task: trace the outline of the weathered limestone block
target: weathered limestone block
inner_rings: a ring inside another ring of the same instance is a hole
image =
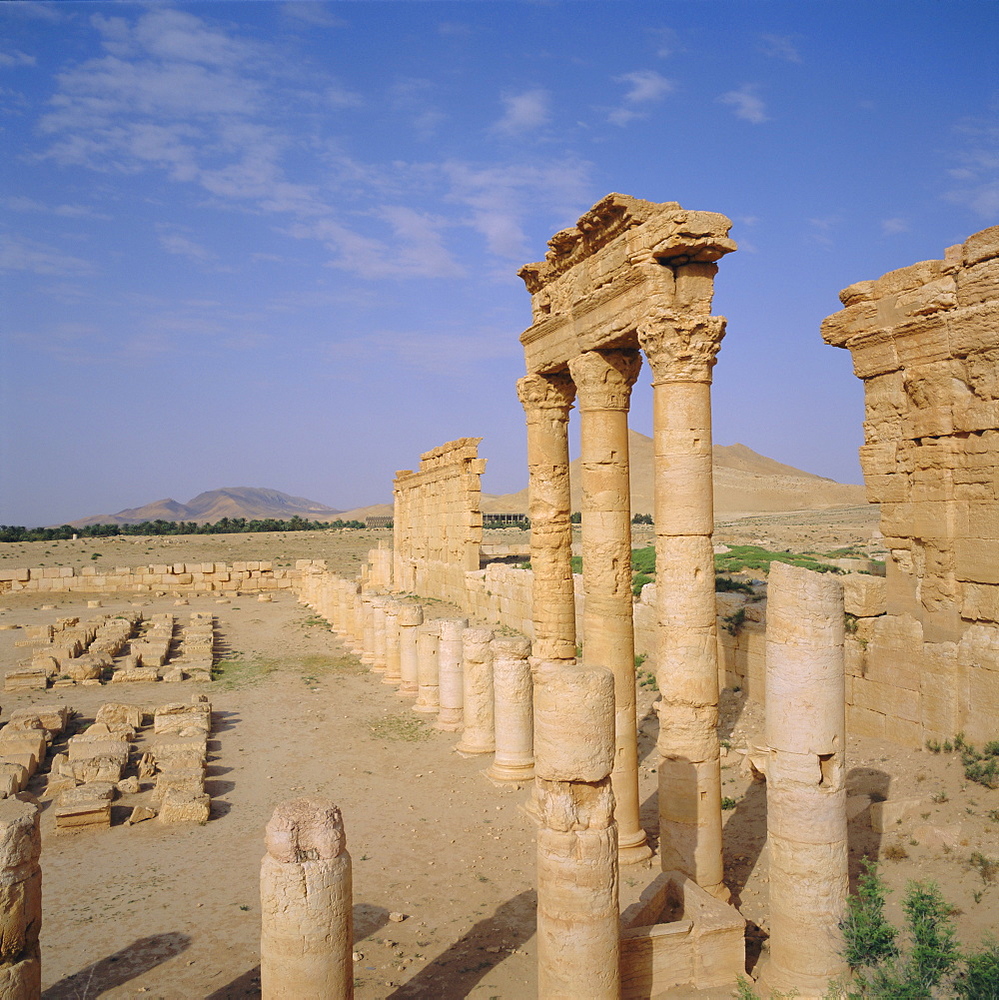
[[[25,729],[44,729],[50,737],[57,735],[64,730],[72,711],[69,707],[64,705],[52,706],[43,706],[39,705],[17,710],[12,713],[4,732],[9,732]]]
[[[163,824],[195,823],[203,825],[208,821],[210,813],[210,797],[206,794],[174,788],[166,789],[162,800],[159,805],[158,818]]]
[[[641,898],[622,914],[621,962],[622,1000],[643,1000],[677,986],[691,986],[700,990],[731,988],[745,971],[745,920],[735,908],[716,899],[679,872],[667,872],[659,875],[643,892]]]
[[[95,716],[95,722],[107,725],[111,729],[120,728],[130,728],[134,731],[139,729],[143,725],[144,717],[143,710],[135,706],[112,702],[101,705]]]
[[[45,668],[29,667],[31,668],[19,668],[7,671],[5,677],[5,691],[34,690],[44,690],[48,687],[49,671]]]
[[[860,574],[849,574],[842,578],[844,593],[844,605],[845,613],[860,617],[874,617],[885,614],[887,610],[886,578]]]
[[[39,937],[42,915],[40,856],[39,808],[36,803],[18,798],[6,798],[0,802],[0,919],[0,995],[17,1000],[36,1000],[41,994]]]
[[[264,1000],[326,1000],[330,998],[353,998],[351,859],[346,850],[343,824],[339,809],[330,801],[300,798],[278,806],[266,829],[266,853],[261,864],[261,993]]]
[[[494,633],[487,628],[472,627],[464,630],[462,638],[463,678],[463,726],[462,737],[455,749],[463,755],[476,755],[493,752],[495,748],[495,737],[492,642]]]
[[[384,605],[385,619],[385,669],[382,683],[396,686],[401,683],[401,638],[398,620],[401,607],[401,602],[389,599]]]
[[[188,764],[184,766],[173,766],[158,773],[156,777],[156,783],[151,794],[151,799],[154,804],[159,804],[172,789],[191,796],[199,796],[205,792],[204,785],[205,771],[201,766]]]

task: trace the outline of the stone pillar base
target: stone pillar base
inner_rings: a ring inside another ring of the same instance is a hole
[[[494,763],[491,767],[481,772],[492,782],[501,787],[509,787],[514,783],[520,786],[525,786],[533,781],[535,777],[534,764],[520,765],[498,764]]]

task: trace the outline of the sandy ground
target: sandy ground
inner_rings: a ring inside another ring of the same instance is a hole
[[[270,604],[245,595],[223,605],[204,597],[175,608],[172,597],[150,601],[142,611],[214,612],[230,666],[216,683],[118,685],[2,696],[3,716],[31,702],[70,703],[84,725],[102,702],[116,700],[146,706],[210,693],[214,722],[208,784],[214,807],[206,826],[120,825],[137,796],[117,805],[110,831],[55,833],[51,802],[43,800],[43,995],[47,998],[121,997],[232,998],[258,996],[259,870],[264,825],[279,800],[304,794],[328,795],[342,807],[353,864],[357,997],[366,1000],[382,997],[530,999],[535,996],[534,857],[532,824],[522,809],[529,791],[496,788],[480,774],[490,760],[464,758],[452,751],[458,736],[432,730],[376,675],[361,667],[311,611],[283,592]],[[953,906],[960,938],[973,943],[999,922],[999,887],[970,862],[973,852],[998,857],[999,793],[966,782],[956,756],[850,740],[849,785],[855,794],[918,799],[904,821],[884,837],[871,832],[867,799],[855,798],[850,837],[854,873],[862,853],[894,855],[881,866],[894,892],[890,911],[897,916],[906,879],[934,879]],[[118,542],[50,543],[0,547],[5,565],[44,565],[38,554],[81,567],[94,551],[120,566],[133,551],[137,562],[253,558],[328,558],[330,565],[350,572],[384,532],[325,535],[211,536]],[[760,735],[763,713],[739,691],[723,695],[724,794],[734,801],[725,814],[727,882],[749,921],[754,956],[767,928],[766,789],[744,773],[742,751]],[[834,547],[864,540],[863,517],[768,515],[768,520],[722,527],[719,540],[799,538],[798,548]],[[3,598],[0,624],[40,624],[64,615],[92,616],[85,599],[40,598],[24,596]],[[643,822],[655,842],[656,801],[654,692],[640,687]],[[622,899],[633,898],[652,876],[653,868],[622,868]],[[13,644],[20,630],[0,631],[0,669],[6,670],[24,655]],[[103,611],[129,605],[107,597]],[[400,924],[387,920],[393,910],[408,915]]]

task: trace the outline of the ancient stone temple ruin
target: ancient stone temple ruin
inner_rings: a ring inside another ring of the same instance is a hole
[[[710,386],[712,368],[725,330],[725,319],[710,315],[716,261],[736,247],[728,237],[730,220],[716,213],[684,211],[677,203],[657,204],[611,193],[569,229],[554,235],[545,261],[524,266],[519,272],[532,295],[533,324],[522,336],[528,373],[518,386],[527,417],[536,660],[572,663],[577,641],[572,575],[568,443],[568,413],[577,395],[581,417],[583,590],[586,609],[579,633],[584,664],[608,667],[615,677],[616,751],[612,780],[622,861],[639,860],[649,855],[638,814],[627,416],[630,393],[645,354],[653,373],[659,644],[656,654],[658,683],[662,693],[659,753],[661,854],[664,868],[681,870],[714,894],[725,895],[722,875],[719,749],[716,731],[718,687],[712,535],[713,525]]]
[[[393,569],[395,589],[441,599],[450,599],[451,595],[464,592],[464,573],[478,569],[482,539],[482,517],[480,507],[480,478],[486,464],[476,456],[481,438],[463,438],[440,446],[421,455],[419,471],[398,471],[394,486],[394,546]]]
[[[822,331],[825,341],[851,351],[856,375],[864,381],[866,417],[860,457],[869,499],[881,506],[881,529],[889,554],[884,602],[859,619],[850,662],[848,729],[917,747],[927,738],[945,739],[962,730],[971,741],[993,740],[999,683],[999,524],[997,516],[999,449],[999,227],[991,227],[946,250],[943,259],[921,262],[848,287],[839,295],[845,308],[824,320]]]

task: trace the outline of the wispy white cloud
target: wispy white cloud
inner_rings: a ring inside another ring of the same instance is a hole
[[[948,172],[953,184],[944,196],[947,200],[971,209],[978,216],[987,221],[999,221],[999,122],[995,119],[969,119],[961,120],[955,127],[956,139],[954,156],[958,165]]]
[[[837,228],[841,224],[842,220],[838,215],[822,217],[813,217],[806,220],[810,228],[809,239],[813,242],[825,247],[830,248],[834,246],[834,234]]]
[[[467,224],[485,237],[488,250],[497,257],[521,261],[530,250],[523,225],[529,215],[551,218],[575,217],[591,200],[588,163],[557,161],[535,165],[478,166],[460,161],[450,161],[443,164],[443,171],[450,184],[447,199],[466,206],[471,211]]]
[[[321,0],[289,0],[280,5],[280,10],[284,15],[308,24],[323,27],[344,27],[347,22],[333,15]]]
[[[668,58],[678,51],[682,50],[678,33],[673,29],[667,27],[647,29],[648,33],[652,36],[656,43],[656,55],[661,58]]]
[[[547,91],[540,89],[533,89],[519,93],[502,95],[501,100],[505,109],[503,116],[491,127],[493,132],[506,135],[516,135],[531,131],[548,123],[550,119],[549,104],[550,95]]]
[[[49,214],[61,217],[70,218],[111,219],[109,215],[97,212],[89,206],[72,204],[49,205],[27,197],[19,196],[12,196],[2,199],[2,204],[9,210],[17,212]]]
[[[59,249],[25,237],[19,237],[12,234],[0,234],[0,271],[24,271],[42,275],[77,276],[92,274],[97,270],[92,262],[63,252]]]
[[[764,55],[785,60],[794,63],[802,63],[802,58],[794,42],[793,36],[787,36],[772,34],[764,34],[760,36],[761,40],[760,50]]]
[[[412,127],[419,137],[426,139],[434,137],[446,119],[446,115],[434,100],[436,85],[427,79],[419,78],[404,78],[397,81],[389,88],[388,97],[394,110],[407,116]]]
[[[904,218],[898,217],[893,217],[882,220],[881,225],[882,234],[887,236],[910,232],[910,225]]]
[[[63,15],[56,4],[36,2],[32,0],[18,0],[20,2],[5,4],[4,16],[17,16],[52,22],[62,21]]]
[[[675,83],[654,70],[640,70],[614,77],[614,82],[628,84],[631,88],[623,95],[624,104],[608,112],[608,121],[616,125],[623,126],[636,119],[647,117],[648,105],[658,102],[675,89]]]
[[[365,332],[343,338],[327,347],[326,358],[340,366],[348,358],[368,359],[375,355],[393,357],[408,370],[423,371],[442,376],[465,379],[477,373],[481,374],[486,364],[502,360],[517,360],[520,355],[520,345],[503,330],[473,330],[459,334],[429,334],[425,331],[411,333],[397,330],[381,330],[376,333]]]
[[[758,87],[754,84],[746,84],[737,90],[727,92],[719,97],[718,101],[733,108],[736,116],[754,124],[761,124],[769,120],[764,102],[757,93]]]
[[[27,54],[19,50],[15,50],[11,52],[0,52],[0,67],[34,66],[37,61],[35,56]]]

